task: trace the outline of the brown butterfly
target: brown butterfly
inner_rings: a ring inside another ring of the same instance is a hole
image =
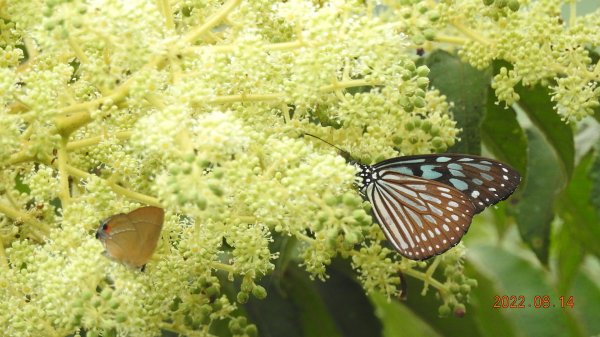
[[[134,268],[142,268],[142,272],[146,264],[152,255],[156,247],[164,221],[164,213],[163,209],[151,206],[136,209],[127,214],[123,213],[114,215],[100,222],[100,225],[96,232],[96,238],[101,241],[106,250],[105,255],[117,261]]]

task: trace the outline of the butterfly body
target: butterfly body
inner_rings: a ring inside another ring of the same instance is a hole
[[[508,165],[486,158],[468,155],[447,154],[421,155],[392,158],[373,165],[357,164],[357,176],[359,192],[373,205],[373,214],[388,239],[400,254],[410,259],[423,260],[444,252],[458,243],[469,228],[473,216],[487,207],[505,199],[513,193],[520,181],[520,175]]]
[[[101,241],[106,250],[105,254],[109,257],[119,262],[135,268],[143,268],[152,255],[157,245],[164,219],[164,212],[161,208],[149,206],[136,209],[129,213],[122,213],[114,215],[100,222],[100,225],[96,232],[96,238]]]

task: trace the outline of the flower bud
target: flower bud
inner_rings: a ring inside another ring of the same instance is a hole
[[[450,313],[450,308],[447,304],[443,304],[445,305],[440,306],[438,310],[439,315],[443,317],[448,316]]]
[[[238,303],[242,304],[246,303],[249,298],[249,297],[248,293],[243,292],[239,292],[237,295],[237,299],[236,297]]]
[[[520,7],[520,4],[518,0],[509,0],[508,3],[508,8],[514,12],[518,11]]]
[[[252,290],[252,295],[258,299],[262,299],[266,298],[267,294],[266,289],[263,287],[259,285],[256,285]]]

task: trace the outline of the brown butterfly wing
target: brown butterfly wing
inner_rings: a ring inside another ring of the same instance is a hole
[[[127,214],[119,214],[114,216],[107,220],[107,224],[111,228],[109,236],[104,242],[107,252],[113,259],[134,267],[141,267],[146,264],[152,255],[156,247],[162,227],[164,219],[164,211],[160,208],[150,206],[137,209]]]
[[[118,214],[111,217],[105,221],[106,225],[110,228],[107,236],[102,241],[105,247],[107,255],[117,261],[127,263],[128,258],[132,251],[133,250],[137,249],[137,243],[139,242],[137,230],[130,222],[128,216],[125,214]]]
[[[132,250],[129,257],[129,264],[140,267],[147,263],[156,248],[157,244],[162,228],[164,220],[164,212],[161,208],[149,206],[137,209],[131,212],[127,215],[130,221],[131,225],[135,227],[137,232],[138,238],[136,249]]]

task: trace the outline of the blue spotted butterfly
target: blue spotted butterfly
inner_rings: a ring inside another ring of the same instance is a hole
[[[508,165],[487,158],[461,154],[433,154],[398,157],[385,160],[374,165],[355,164],[357,168],[358,187],[363,197],[371,203],[375,217],[387,238],[401,255],[414,260],[423,260],[442,253],[456,245],[469,228],[473,216],[488,207],[508,198],[516,189],[521,179],[519,173]]]

